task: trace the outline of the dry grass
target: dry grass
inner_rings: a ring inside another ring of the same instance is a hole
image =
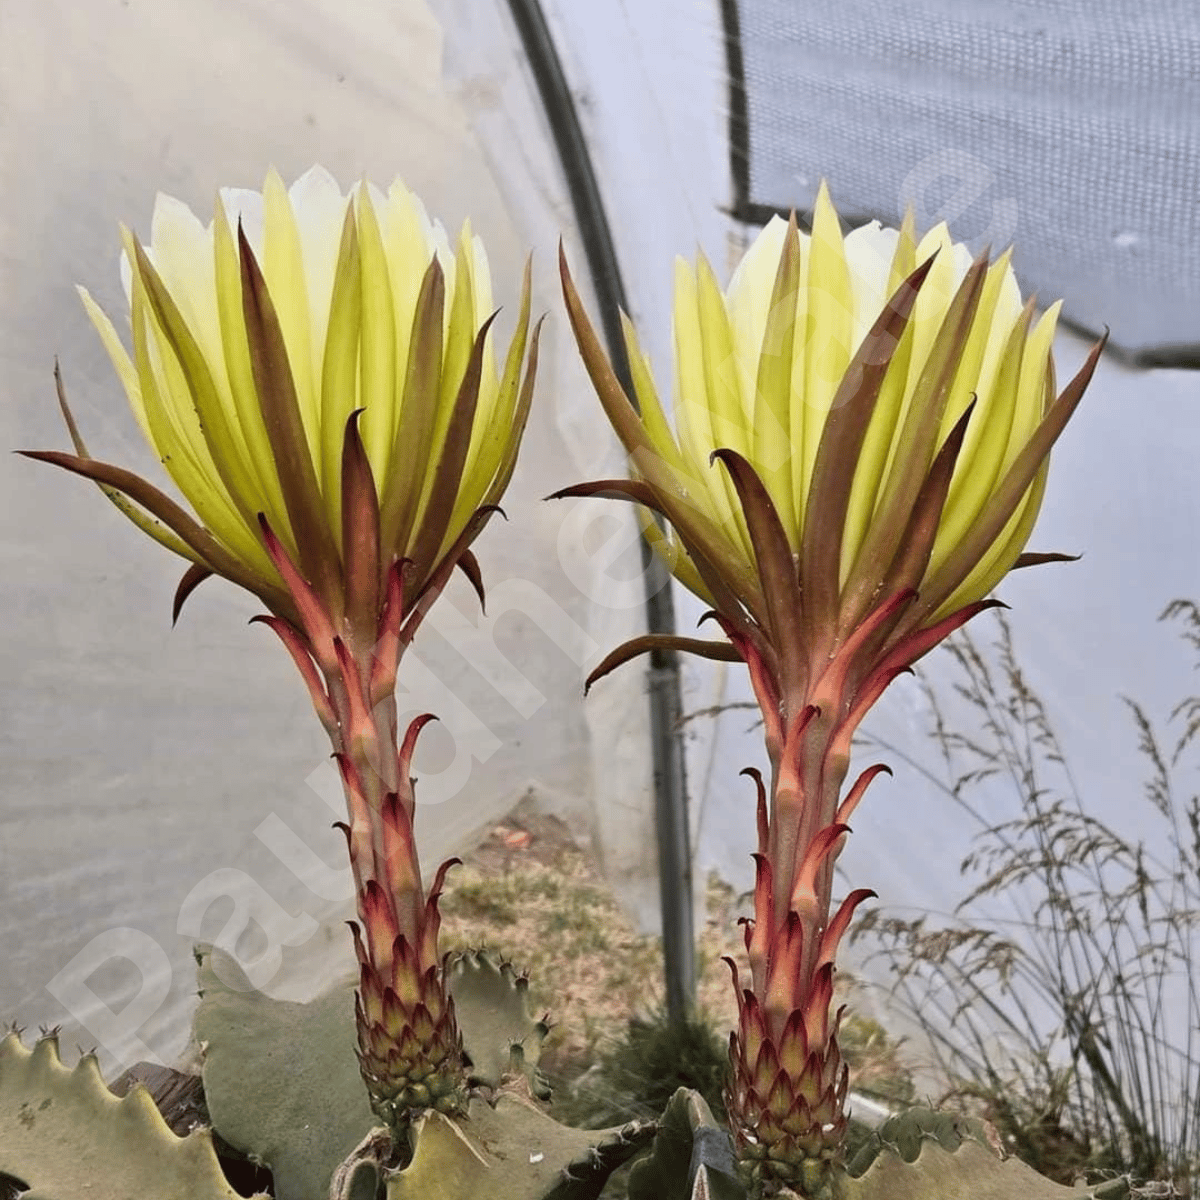
[[[548,1012],[554,1027],[544,1049],[543,1064],[553,1078],[591,1064],[599,1046],[618,1037],[656,984],[660,966],[659,939],[639,934],[566,826],[555,817],[542,815],[523,803],[453,872],[442,903],[443,921],[441,943],[444,949],[486,946],[498,951],[529,975],[532,1006]]]
[[[981,823],[977,846],[961,867],[971,883],[953,921],[901,920],[876,909],[858,923],[856,935],[874,937],[951,1082],[943,1101],[954,1107],[975,1107],[998,1125],[1009,1147],[1052,1179],[1070,1183],[1077,1172],[1124,1172],[1162,1187],[1160,1194],[1193,1195],[1200,1180],[1200,853],[1200,803],[1182,760],[1200,741],[1200,698],[1186,698],[1172,712],[1174,746],[1163,743],[1148,713],[1128,699],[1137,744],[1148,766],[1143,798],[1131,797],[1113,825],[1101,820],[1077,789],[1045,704],[1030,687],[1018,662],[1008,625],[1001,619],[989,648],[960,633],[947,643],[955,664],[953,723],[943,696],[925,682],[946,778],[928,777]],[[1007,781],[1014,806],[1007,821],[984,817],[975,792],[986,781]],[[1164,615],[1182,622],[1184,639],[1200,653],[1200,606],[1178,601]],[[991,898],[1015,905],[1024,926],[1021,936],[1005,936]]]

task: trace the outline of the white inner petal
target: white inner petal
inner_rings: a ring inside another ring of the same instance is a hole
[[[852,351],[857,350],[866,334],[887,303],[890,270],[899,235],[896,230],[883,227],[876,221],[853,230],[844,238],[844,248],[854,299]]]
[[[219,198],[225,209],[231,229],[236,239],[239,222],[257,259],[262,260],[263,234],[263,202],[261,192],[240,188],[222,188],[219,193]]]

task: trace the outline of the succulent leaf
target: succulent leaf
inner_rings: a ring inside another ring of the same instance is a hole
[[[835,1182],[836,1200],[931,1200],[942,1196],[974,1200],[1125,1200],[1130,1191],[1124,1178],[1097,1185],[1070,1187],[1051,1182],[1014,1157],[1003,1158],[994,1145],[995,1135],[981,1122],[919,1107],[891,1118],[875,1132],[850,1165],[848,1174]]]
[[[197,947],[201,1004],[195,1019],[195,1035],[205,1048],[203,1078],[210,1114],[217,1132],[235,1147],[268,1164],[275,1178],[276,1200],[328,1200],[330,1180],[341,1163],[378,1122],[371,1111],[355,1051],[354,982],[341,983],[308,1005],[276,1000],[255,991],[231,957],[214,948]]]
[[[497,1200],[596,1200],[610,1172],[644,1148],[654,1134],[654,1124],[639,1122],[606,1130],[580,1130],[560,1125],[525,1098],[501,1092],[494,1107],[480,1099],[472,1100],[467,1118],[453,1119],[430,1109],[413,1126],[413,1157],[407,1168],[388,1177],[387,1200],[463,1200],[467,1197],[485,1196]]]
[[[718,1125],[703,1097],[694,1090],[680,1088],[671,1099],[659,1123],[651,1153],[632,1168],[629,1183],[628,1200],[745,1200],[745,1188],[739,1177],[731,1138],[727,1131]]]
[[[465,1052],[472,1064],[469,1073],[470,1082],[498,1089],[505,1076],[522,1075],[528,1080],[531,1093],[539,1099],[549,1099],[550,1087],[538,1067],[541,1046],[550,1028],[545,1019],[534,1018],[528,1010],[528,981],[507,962],[483,949],[459,954],[449,967],[447,981],[463,1039]]]
[[[0,1176],[9,1175],[29,1185],[28,1200],[75,1200],[84,1195],[100,1200],[125,1200],[129,1197],[153,1197],[157,1200],[236,1200],[237,1196],[222,1174],[208,1129],[197,1129],[183,1139],[171,1132],[144,1087],[137,1085],[120,1100],[105,1086],[94,1055],[84,1055],[73,1070],[62,1065],[55,1035],[44,1036],[29,1051],[14,1031],[0,1040]]]

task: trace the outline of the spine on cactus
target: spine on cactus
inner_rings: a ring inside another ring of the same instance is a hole
[[[628,454],[631,476],[568,487],[559,496],[615,495],[638,504],[647,536],[680,581],[703,599],[725,639],[641,636],[614,650],[592,673],[587,685],[641,652],[671,648],[746,665],[763,717],[769,780],[751,768],[757,791],[754,914],[744,927],[750,978],[733,971],[739,1006],[727,1098],[744,1172],[756,1196],[792,1187],[808,1198],[825,1197],[842,1156],[848,1072],[839,1052],[833,998],[836,951],[858,905],[875,893],[861,887],[833,905],[833,867],[867,786],[887,767],[871,766],[846,789],[853,733],[890,681],[992,601],[986,597],[1010,569],[1066,556],[1022,553],[1041,503],[1050,449],[1078,404],[1102,347],[1097,346],[1073,381],[1056,397],[1051,348],[1057,305],[1035,322],[1032,302],[1023,305],[1006,255],[973,259],[940,225],[917,243],[910,218],[898,232],[868,225],[845,236],[823,186],[809,237],[777,217],[762,231],[723,293],[707,263],[677,265],[675,422],[672,428],[631,325],[624,323],[637,407],[614,375],[562,260],[563,289],[574,332],[595,389]]]
[[[394,688],[401,655],[456,567],[463,571],[483,601],[483,585],[470,545],[496,510],[514,469],[536,374],[538,330],[531,331],[529,268],[516,327],[501,371],[495,362],[490,276],[482,245],[465,226],[455,249],[415,196],[397,180],[385,195],[364,184],[345,195],[329,175],[316,167],[287,190],[273,172],[259,193],[225,192],[206,228],[179,202],[160,196],[148,248],[125,233],[133,356],[101,309],[82,293],[147,439],[197,516],[134,472],[90,457],[59,386],[59,398],[76,453],[26,452],[92,480],[137,526],[190,563],[175,595],[175,615],[198,584],[218,573],[257,595],[299,671],[331,740],[348,804],[347,836],[360,913],[353,933],[362,975],[357,1004],[360,1063],[376,1112],[396,1129],[422,1108],[457,1109],[465,1088],[461,1043],[438,952],[438,897],[448,864],[424,888],[413,831],[415,797],[410,765],[423,716],[399,736]]]

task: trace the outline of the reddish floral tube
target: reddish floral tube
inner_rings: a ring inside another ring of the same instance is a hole
[[[385,194],[363,184],[346,196],[328,174],[316,167],[288,190],[273,172],[260,193],[224,192],[208,227],[177,201],[159,197],[148,248],[124,231],[132,354],[89,294],[81,292],[147,439],[193,512],[127,469],[92,458],[58,389],[75,452],[26,452],[92,480],[138,527],[190,563],[176,592],[175,615],[196,585],[219,574],[253,592],[298,669],[333,746],[348,802],[346,834],[358,900],[358,1040],[363,1076],[377,1114],[396,1127],[422,1108],[457,1109],[465,1095],[462,1047],[438,952],[438,900],[447,863],[425,888],[413,833],[415,796],[409,768],[422,717],[400,735],[394,695],[399,658],[456,566],[483,592],[471,544],[495,511],[513,472],[534,386],[538,333],[530,329],[529,270],[514,335],[501,366],[495,360],[490,276],[482,245],[465,226],[455,248],[399,180]]]
[[[843,236],[836,212],[822,187],[809,236],[777,218],[762,231],[723,292],[707,262],[676,265],[674,422],[668,419],[630,322],[624,326],[636,397],[622,390],[562,262],[562,280],[572,327],[597,394],[629,456],[630,478],[575,485],[559,496],[618,495],[638,505],[648,537],[679,580],[704,600],[725,639],[641,637],[613,650],[588,683],[645,650],[669,648],[745,663],[762,712],[770,779],[757,781],[755,917],[745,924],[750,979],[734,974],[740,1018],[732,1037],[728,1103],[744,1168],[757,1195],[789,1186],[811,1197],[825,1195],[844,1140],[847,1070],[836,1045],[839,1014],[832,1011],[834,957],[856,907],[874,893],[862,888],[832,904],[833,865],[849,833],[849,818],[882,766],[870,767],[846,790],[853,732],[891,680],[983,608],[993,587],[1013,568],[1064,556],[1023,554],[1044,491],[1049,451],[1082,397],[1102,347],[1097,345],[1076,377],[1057,395],[1051,350],[1058,305],[1036,319],[1032,301],[1023,305],[1008,259],[973,258],[940,225],[918,242],[909,221],[898,232],[870,225]]]

